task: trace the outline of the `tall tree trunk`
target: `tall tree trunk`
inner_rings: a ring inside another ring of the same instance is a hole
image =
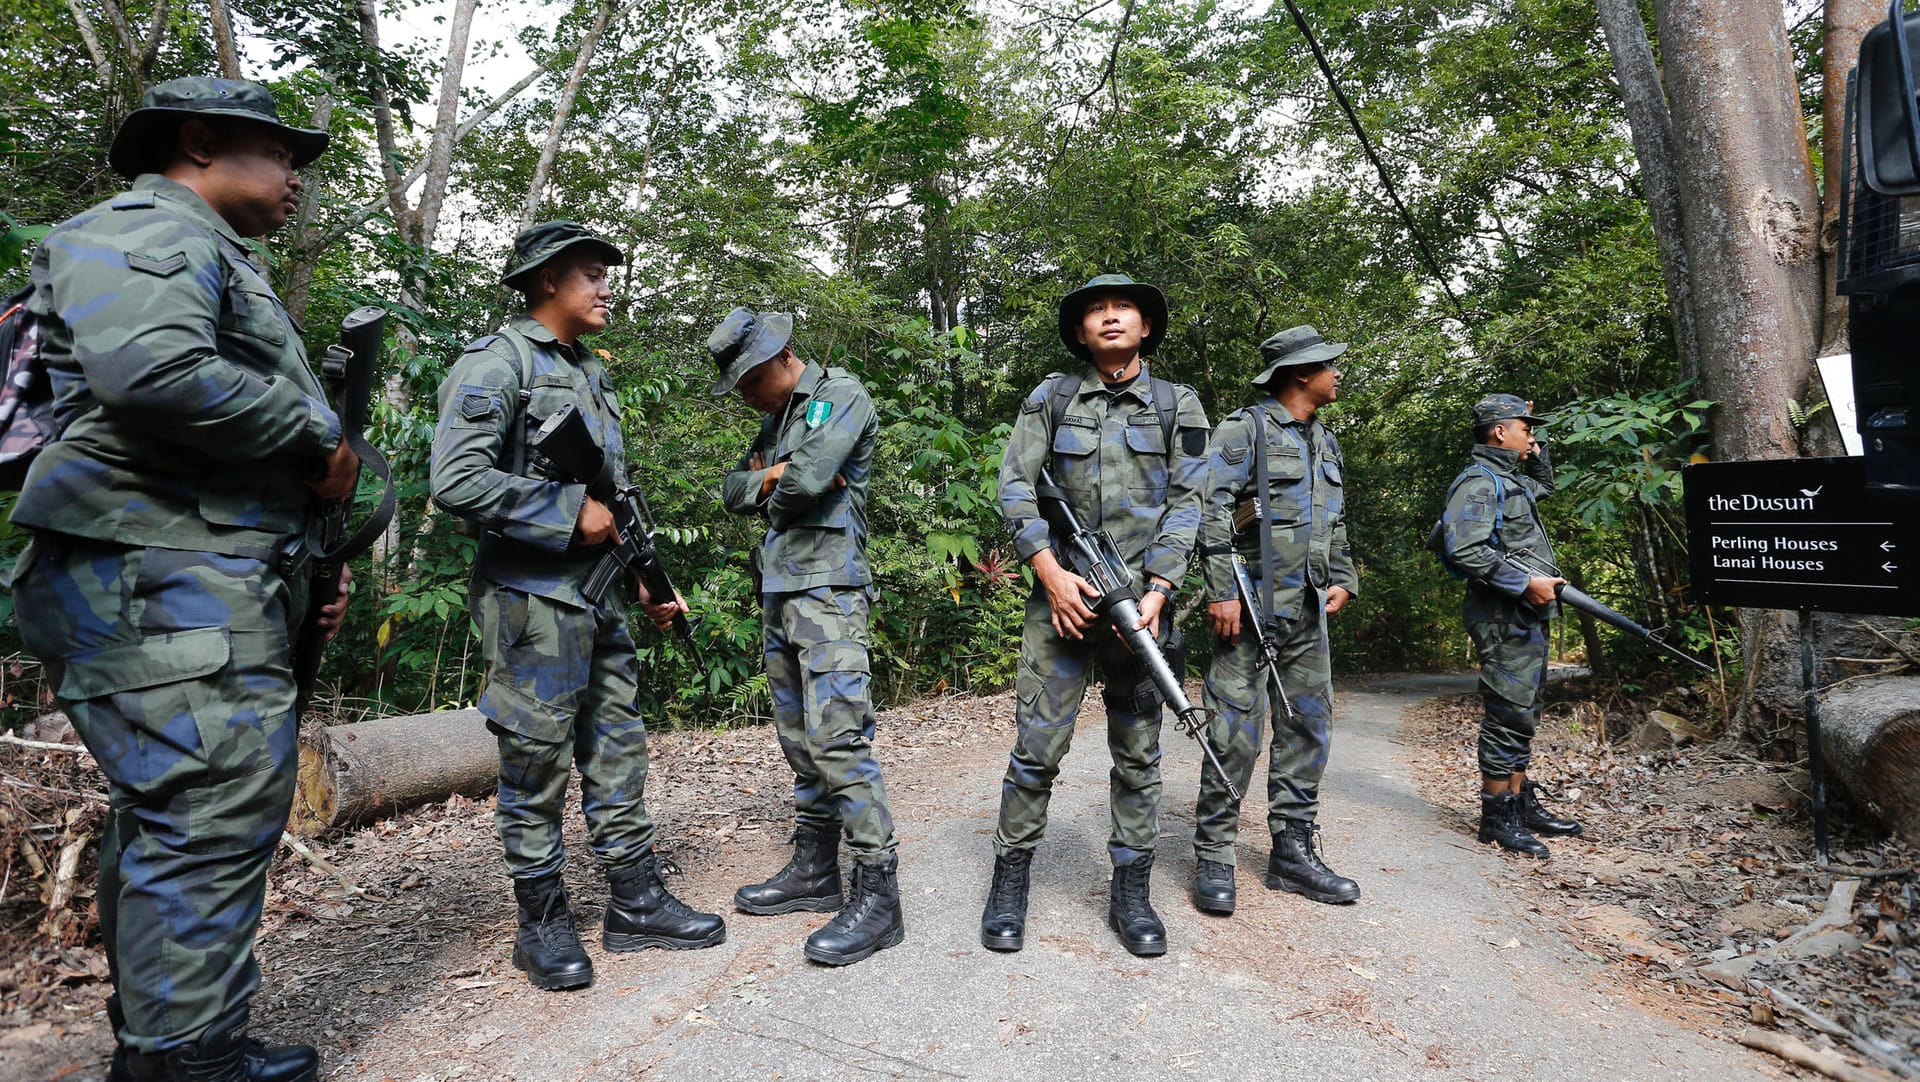
[[[148,29],[140,49],[134,57],[135,76],[140,86],[144,89],[151,77],[152,70],[165,32],[169,5],[169,0],[155,0],[150,13]]]
[[[103,86],[111,86],[113,82],[112,64],[101,44],[91,17],[81,0],[66,0],[67,6],[74,19],[97,75]]]
[[[1794,457],[1801,448],[1786,404],[1804,394],[1819,338],[1822,287],[1818,234],[1820,212],[1781,7],[1770,0],[1653,0],[1672,124],[1683,242],[1692,276],[1703,391],[1718,404],[1713,439],[1716,459],[1726,461]],[[1783,613],[1745,608],[1740,615],[1747,679],[1736,725],[1751,739],[1778,752],[1788,749],[1799,702],[1790,633]]]
[[[387,196],[387,204],[397,232],[403,242],[412,242],[417,231],[406,197],[406,189],[410,181],[404,181],[399,172],[399,155],[389,88],[379,61],[378,0],[359,0],[356,7],[361,39],[367,51],[370,68],[369,89],[372,102],[378,158]]]
[[[478,0],[456,0],[440,87],[436,119],[426,165],[425,182],[419,205],[420,233],[416,243],[430,252],[444,202],[452,165],[459,111],[459,100],[472,20]]]
[[[1839,194],[1849,179],[1840,175],[1843,155],[1847,75],[1858,60],[1859,45],[1866,32],[1886,17],[1887,6],[1874,0],[1826,0],[1824,14],[1822,133],[1824,211],[1821,218],[1820,246],[1823,260],[1824,310],[1818,355],[1825,356],[1848,350],[1848,310],[1846,300],[1836,294]]]
[[[217,60],[222,78],[239,79],[241,76],[234,36],[231,12],[227,0],[209,0],[210,28],[215,45]]]
[[[1695,378],[1701,373],[1692,283],[1680,220],[1681,212],[1671,115],[1637,0],[1597,0],[1599,18],[1615,68],[1645,191],[1672,315],[1676,351],[1682,379]]]
[[[322,182],[317,176],[306,180],[299,205],[298,217],[295,222],[296,252],[289,262],[288,270],[280,295],[290,317],[297,323],[304,323],[310,300],[312,283],[320,253],[317,245],[319,230],[314,222],[315,208],[321,201]],[[335,103],[333,81],[329,78],[329,91],[315,102],[310,121],[312,127],[322,130],[328,129]]]
[[[544,199],[550,172],[558,153],[569,117],[579,93],[583,80],[614,11],[613,0],[599,0],[594,22],[576,47],[574,62],[556,104],[520,217],[519,225],[523,228],[533,222]]]

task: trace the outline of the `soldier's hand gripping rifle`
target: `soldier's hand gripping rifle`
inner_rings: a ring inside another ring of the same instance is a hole
[[[1714,675],[1714,669],[1706,663],[1687,654],[1665,641],[1663,633],[1648,629],[1568,583],[1562,582],[1554,587],[1558,600],[1572,608],[1588,614],[1656,647],[1669,655],[1696,667],[1708,675]],[[1525,574],[1549,578],[1562,578],[1557,571],[1539,567],[1530,559],[1519,554],[1508,553],[1505,558]]]
[[[1189,700],[1150,630],[1138,626],[1141,620],[1138,597],[1133,588],[1131,574],[1108,532],[1086,530],[1073,511],[1063,490],[1056,486],[1048,471],[1042,468],[1036,492],[1041,511],[1056,537],[1064,542],[1066,551],[1056,553],[1064,567],[1092,585],[1102,595],[1090,605],[1096,614],[1105,619],[1144,668],[1161,696],[1177,715],[1176,727],[1196,740],[1233,799],[1239,800],[1241,795],[1207,739],[1205,711]]]
[[[1250,631],[1254,638],[1271,685],[1289,719],[1295,719],[1296,715],[1284,688],[1279,665],[1279,644],[1262,615],[1262,608],[1246,567],[1245,561],[1236,551],[1229,555],[1235,579],[1237,595],[1243,608],[1243,628]]]
[[[679,597],[653,543],[654,524],[645,497],[638,486],[619,484],[614,464],[594,440],[584,418],[572,403],[567,403],[550,416],[529,440],[528,447],[549,472],[565,481],[586,485],[588,495],[606,505],[612,514],[619,538],[593,567],[582,588],[583,595],[598,605],[616,581],[629,575],[642,586],[652,604],[670,604]],[[684,612],[675,612],[671,625],[703,673],[709,671],[693,637],[693,625]]]
[[[283,570],[305,565],[309,576],[308,604],[302,624],[294,638],[292,662],[296,688],[295,717],[304,714],[312,696],[327,636],[319,625],[321,608],[338,599],[347,562],[367,550],[385,531],[394,514],[396,498],[390,467],[383,454],[366,440],[364,434],[386,316],[384,308],[365,305],[350,312],[342,321],[340,343],[328,348],[321,365],[323,381],[341,425],[342,439],[358,458],[356,485],[360,468],[372,471],[384,484],[384,492],[374,512],[349,536],[346,528],[355,497],[352,491],[342,500],[322,500],[305,536],[283,553]]]

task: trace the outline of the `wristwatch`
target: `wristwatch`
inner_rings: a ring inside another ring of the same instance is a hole
[[[1155,581],[1148,584],[1148,590],[1159,593],[1170,600],[1174,597],[1174,590],[1170,587],[1163,583]]]

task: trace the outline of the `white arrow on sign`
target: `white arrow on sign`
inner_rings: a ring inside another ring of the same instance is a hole
[[[1895,551],[1897,547],[1892,541],[1883,541],[1879,546],[1883,551],[1890,552]]]
[[[1897,566],[1889,562],[1887,563],[1883,563],[1882,567],[1883,571],[1890,573],[1897,570]]]

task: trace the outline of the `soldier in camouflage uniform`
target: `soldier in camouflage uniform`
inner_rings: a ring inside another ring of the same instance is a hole
[[[1478,757],[1482,776],[1480,840],[1537,858],[1550,855],[1536,835],[1580,834],[1580,823],[1556,816],[1541,803],[1536,786],[1526,778],[1549,654],[1548,625],[1556,609],[1556,587],[1567,581],[1557,575],[1553,549],[1538,514],[1537,501],[1554,492],[1554,476],[1547,450],[1533,429],[1547,422],[1532,414],[1533,404],[1510,394],[1492,394],[1474,406],[1475,442],[1470,462],[1450,485],[1442,521],[1442,560],[1466,581],[1463,616],[1481,665],[1480,686],[1483,708]]]
[[[1166,951],[1165,928],[1149,902],[1149,884],[1158,830],[1161,711],[1159,694],[1111,628],[1094,625],[1094,588],[1057,561],[1036,492],[1040,471],[1046,467],[1087,529],[1110,531],[1141,595],[1141,623],[1165,641],[1161,618],[1185,572],[1198,530],[1209,424],[1195,392],[1148,375],[1144,361],[1164,337],[1169,312],[1160,290],[1122,275],[1101,275],[1064,297],[1057,314],[1060,339],[1087,366],[1079,372],[1051,375],[1026,397],[1005,451],[999,484],[1001,508],[1018,552],[1034,571],[1016,680],[1018,733],[1002,789],[993,880],[982,921],[982,943],[992,950],[1019,950],[1023,946],[1032,855],[1045,830],[1048,802],[1094,666],[1100,665],[1111,759],[1110,924],[1135,955],[1159,955]]]
[[[1220,639],[1207,677],[1205,700],[1213,716],[1210,737],[1237,788],[1245,792],[1258,753],[1263,719],[1271,712],[1273,725],[1268,766],[1268,822],[1273,841],[1265,885],[1327,903],[1349,903],[1359,898],[1359,885],[1327,868],[1315,846],[1319,783],[1328,759],[1332,715],[1330,653],[1325,622],[1357,592],[1357,575],[1347,539],[1344,505],[1344,469],[1337,439],[1316,417],[1318,409],[1336,400],[1343,343],[1329,343],[1310,325],[1279,332],[1260,345],[1265,369],[1253,382],[1267,397],[1225,419],[1211,441],[1201,540],[1206,554],[1210,625]],[[1233,865],[1241,809],[1209,762],[1203,763],[1196,810],[1194,903],[1205,913],[1231,914],[1236,904]],[[1272,694],[1269,675],[1254,635],[1242,622],[1260,618],[1277,648],[1277,662],[1291,712]],[[1232,566],[1236,547],[1243,555],[1260,612],[1243,612]],[[1235,511],[1257,495],[1263,512],[1243,535],[1234,534]],[[1255,455],[1263,455],[1268,492],[1258,492],[1262,463]]]
[[[591,846],[611,888],[601,942],[609,951],[709,948],[726,937],[721,917],[691,910],[664,887],[643,792],[649,763],[644,720],[637,707],[637,659],[618,588],[596,603],[580,589],[615,535],[611,511],[578,484],[550,478],[526,445],[541,423],[569,404],[579,411],[624,485],[625,459],[617,401],[601,362],[579,339],[609,322],[607,268],[625,259],[618,248],[573,222],[538,223],[519,232],[501,282],[527,295],[527,312],[471,344],[441,385],[431,473],[434,500],[482,529],[470,596],[489,671],[478,707],[499,742],[501,766],[495,818],[517,902],[518,929],[512,961],[541,989],[566,989],[590,984],[593,969],[577,935],[562,879],[564,859],[560,820],[571,764],[578,765]],[[650,599],[637,598],[662,627],[685,606],[681,599]]]
[[[42,661],[60,702],[107,777],[110,803],[99,856],[98,915],[114,988],[107,1007],[117,1035],[111,1079],[314,1079],[318,1060],[311,1046],[269,1047],[246,1036],[250,1000],[260,981],[253,953],[270,863],[289,815],[297,761],[291,640],[310,601],[301,542],[314,499],[348,495],[358,464],[309,367],[299,334],[244,241],[280,227],[294,210],[302,185],[295,172],[325,150],[327,133],[281,125],[268,90],[246,81],[196,78],[153,86],[116,134],[109,164],[135,184],[53,229],[32,258],[32,309],[42,322],[59,435],[32,463],[10,520],[34,533],[12,581],[23,640]],[[344,612],[345,590],[322,611],[329,634]]]
[[[847,370],[803,362],[791,347],[792,316],[735,308],[714,331],[706,343],[720,374],[710,393],[734,391],[765,416],[757,437],[723,484],[722,501],[729,513],[765,517],[768,526],[752,557],[763,606],[762,634],[777,736],[795,776],[796,850],[787,865],[768,880],[739,888],[734,903],[743,913],[840,912],[805,941],[805,956],[822,964],[849,965],[904,940],[897,876],[896,841],[880,768],[870,752],[877,719],[870,699],[869,608],[874,587],[866,556],[866,503],[877,433],[875,409],[865,387]],[[838,864],[838,843],[843,830],[855,865],[853,889],[843,906]]]

